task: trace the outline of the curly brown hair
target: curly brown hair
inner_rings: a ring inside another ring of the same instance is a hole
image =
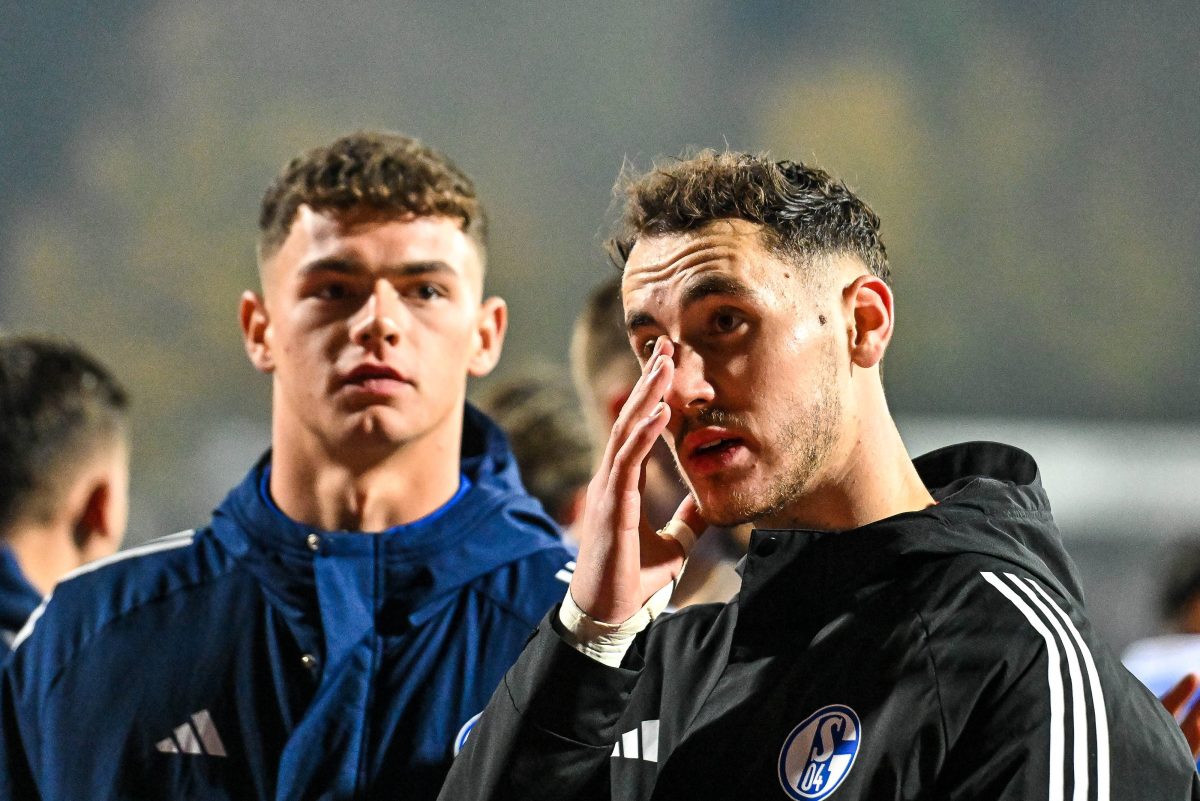
[[[344,210],[363,205],[402,217],[442,216],[460,220],[463,232],[477,243],[482,257],[486,244],[486,217],[472,181],[441,153],[412,138],[393,133],[362,131],[340,137],[330,144],[306,151],[289,162],[266,192],[261,203],[259,221],[259,260],[272,256],[285,240],[301,204],[319,210]]]
[[[622,175],[615,190],[625,198],[624,211],[615,236],[609,241],[609,255],[621,270],[638,237],[692,231],[718,219],[742,219],[762,226],[765,245],[775,252],[803,264],[820,255],[847,254],[857,256],[872,273],[888,281],[890,272],[885,248],[879,233],[881,222],[873,210],[840,181],[821,169],[790,161],[774,161],[763,155],[706,150],[657,163],[646,173]]]

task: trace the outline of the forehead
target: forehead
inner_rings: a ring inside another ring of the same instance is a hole
[[[279,277],[321,261],[334,261],[371,271],[415,263],[441,262],[465,278],[481,278],[482,266],[477,246],[463,231],[457,219],[446,217],[398,217],[367,207],[359,207],[346,210],[314,209],[306,205],[300,207],[286,238],[276,253],[266,262],[267,271]]]
[[[757,295],[774,292],[780,288],[780,282],[797,269],[780,259],[764,246],[761,226],[742,220],[717,220],[695,231],[640,237],[629,255],[622,277],[622,295],[627,313],[640,306],[661,304],[698,293],[705,294]]]

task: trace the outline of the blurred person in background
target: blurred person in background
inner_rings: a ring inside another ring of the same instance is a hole
[[[505,432],[518,465],[524,485],[564,530],[564,540],[570,542],[570,529],[581,506],[586,486],[592,475],[591,448],[574,389],[561,373],[549,367],[528,368],[489,388],[479,399],[479,407]]]
[[[641,368],[630,346],[624,320],[619,274],[606,279],[592,290],[575,322],[570,351],[572,374],[582,406],[593,448],[593,470],[599,465],[614,424],[640,376]],[[749,525],[730,528],[712,527],[697,542],[671,596],[671,608],[681,608],[691,604],[728,601],[736,594],[741,582],[735,566],[747,550],[750,533]],[[645,483],[641,493],[643,514],[648,524],[657,530],[669,520],[688,490],[679,477],[669,448],[661,439],[653,445],[644,467]]]
[[[248,359],[272,381],[272,447],[202,527],[132,549],[103,568],[62,583],[15,644],[0,685],[0,797],[64,801],[90,798],[333,799],[433,798],[476,716],[542,615],[560,598],[571,573],[555,524],[521,487],[516,464],[497,426],[465,402],[467,378],[489,373],[499,357],[506,326],[506,304],[484,294],[485,216],[472,181],[441,154],[399,134],[356,133],[302,154],[286,166],[262,199],[258,248],[261,291],[243,294],[239,318]]]
[[[119,547],[127,524],[129,457],[126,393],[106,368],[73,344],[40,337],[0,335],[0,662],[6,656],[20,628],[61,577],[84,564],[114,553]]]
[[[515,798],[658,799],[794,798],[1167,799],[1200,798],[1200,784],[1186,742],[1162,707],[1098,640],[1088,620],[1077,573],[1063,547],[1035,461],[1021,450],[997,443],[962,443],[911,459],[888,410],[880,370],[896,321],[889,266],[876,214],[841,182],[813,167],[752,154],[705,151],[662,162],[624,183],[624,215],[611,252],[623,272],[621,288],[627,335],[644,369],[618,416],[577,525],[581,543],[577,568],[560,607],[546,617],[489,705],[442,791],[446,800]],[[755,525],[737,599],[659,615],[696,535],[709,523]],[[639,495],[644,465],[660,435],[672,446],[691,493],[659,532],[645,521]]]
[[[1133,643],[1126,650],[1122,658],[1127,668],[1153,692],[1162,695],[1173,687],[1181,674],[1196,670],[1200,665],[1200,536],[1194,535],[1169,544],[1161,562],[1167,566],[1159,600],[1162,633]]]

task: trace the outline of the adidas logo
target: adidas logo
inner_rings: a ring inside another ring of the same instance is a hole
[[[658,759],[659,729],[659,719],[642,721],[639,727],[624,733],[614,747],[611,757],[643,760],[656,763]]]
[[[191,715],[190,719],[176,728],[170,736],[156,743],[156,750],[165,753],[179,753],[220,757],[227,757],[226,752],[209,712],[205,709]]]
[[[570,584],[576,565],[576,561],[572,560],[567,562],[563,568],[558,570],[555,576],[555,578],[565,583]]]

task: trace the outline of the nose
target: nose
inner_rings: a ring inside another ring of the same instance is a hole
[[[707,374],[704,358],[701,354],[684,344],[676,344],[674,356],[674,376],[665,398],[668,405],[676,409],[703,408],[711,404],[715,397],[715,390]]]
[[[371,294],[351,324],[350,338],[357,344],[365,348],[379,347],[385,343],[390,346],[396,346],[400,340],[400,327],[398,319],[402,311],[396,290],[388,281],[381,280],[376,283]]]

